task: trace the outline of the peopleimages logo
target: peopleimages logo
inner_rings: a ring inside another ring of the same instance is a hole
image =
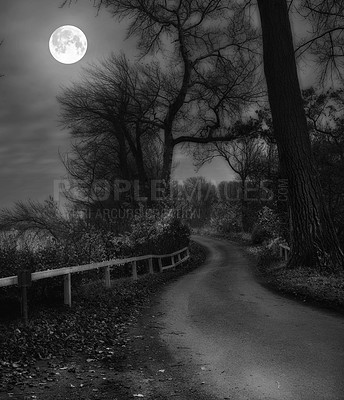
[[[174,201],[183,200],[201,203],[215,197],[220,201],[234,201],[243,200],[247,202],[271,201],[277,198],[272,188],[275,187],[275,191],[278,201],[288,201],[288,183],[287,179],[279,179],[276,192],[276,184],[271,180],[265,180],[258,183],[253,181],[234,181],[224,182],[216,186],[210,183],[206,183],[201,181],[197,181],[192,184],[182,184],[172,181],[167,191],[163,180],[151,180],[149,188],[140,186],[140,182],[137,179],[132,181],[116,179],[111,186],[110,181],[102,180],[97,180],[92,185],[88,185],[86,191],[84,182],[79,180],[61,179],[59,180],[54,180],[54,185],[53,196],[55,201],[59,203],[62,199],[69,198],[80,200],[97,201],[102,202],[111,198],[116,201],[120,201],[125,198],[129,198],[137,202],[144,202],[148,200],[147,191],[152,201],[159,201],[166,200],[166,196]]]

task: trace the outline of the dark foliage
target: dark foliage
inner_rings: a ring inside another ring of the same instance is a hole
[[[62,307],[48,307],[46,304],[32,310],[29,325],[25,328],[20,321],[0,324],[0,388],[10,389],[19,383],[29,383],[33,381],[32,376],[40,373],[34,369],[33,364],[37,359],[48,359],[53,365],[60,359],[74,354],[81,353],[90,358],[106,363],[110,362],[112,366],[117,366],[125,359],[127,342],[130,340],[125,331],[134,320],[141,307],[149,297],[167,282],[198,267],[205,261],[206,251],[199,245],[191,243],[190,248],[191,258],[189,262],[175,271],[171,271],[144,277],[137,281],[127,280],[114,281],[111,289],[105,290],[101,283],[95,283],[81,287],[74,297],[73,307],[69,309]]]

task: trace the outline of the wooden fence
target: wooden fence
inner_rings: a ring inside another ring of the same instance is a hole
[[[139,261],[148,260],[149,274],[154,274],[153,263],[153,259],[157,259],[158,261],[159,272],[173,268],[189,259],[190,256],[188,247],[184,248],[171,254],[163,255],[148,255],[123,259],[116,259],[102,262],[70,267],[66,267],[58,269],[47,270],[31,273],[31,277],[30,281],[35,281],[60,276],[64,276],[64,304],[71,306],[72,301],[71,284],[71,274],[102,268],[104,268],[104,278],[105,286],[109,288],[111,285],[111,268],[120,265],[131,264],[131,273],[134,280],[138,280],[137,263]],[[18,284],[18,276],[11,276],[0,279],[0,287],[12,286]],[[170,259],[171,263],[167,265],[163,266],[163,259],[167,260]]]
[[[283,259],[287,261],[289,256],[290,251],[290,247],[286,245],[281,244],[279,245],[280,251],[280,257]]]

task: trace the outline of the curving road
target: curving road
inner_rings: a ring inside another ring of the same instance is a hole
[[[209,248],[210,254],[205,265],[169,286],[163,293],[161,305],[163,327],[160,335],[170,351],[178,361],[198,366],[200,383],[213,395],[220,399],[247,400],[307,400],[344,399],[344,318],[339,316],[298,303],[270,292],[255,281],[250,263],[239,246],[231,242],[201,237],[193,237],[196,241]]]

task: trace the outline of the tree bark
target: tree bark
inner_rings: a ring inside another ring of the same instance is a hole
[[[172,130],[169,132],[165,132],[163,160],[162,175],[162,179],[165,183],[165,190],[167,191],[166,194],[168,194],[169,190],[168,188],[170,184],[171,176],[172,164],[173,158],[174,146],[172,140]]]
[[[289,268],[302,265],[332,270],[344,267],[344,256],[339,244],[322,192],[318,175],[312,153],[310,141],[297,73],[292,36],[286,0],[258,0],[263,39],[264,70],[267,83],[269,99],[272,114],[274,131],[277,143],[282,172],[288,180],[288,196],[292,220],[291,245],[291,254],[288,264]]]

